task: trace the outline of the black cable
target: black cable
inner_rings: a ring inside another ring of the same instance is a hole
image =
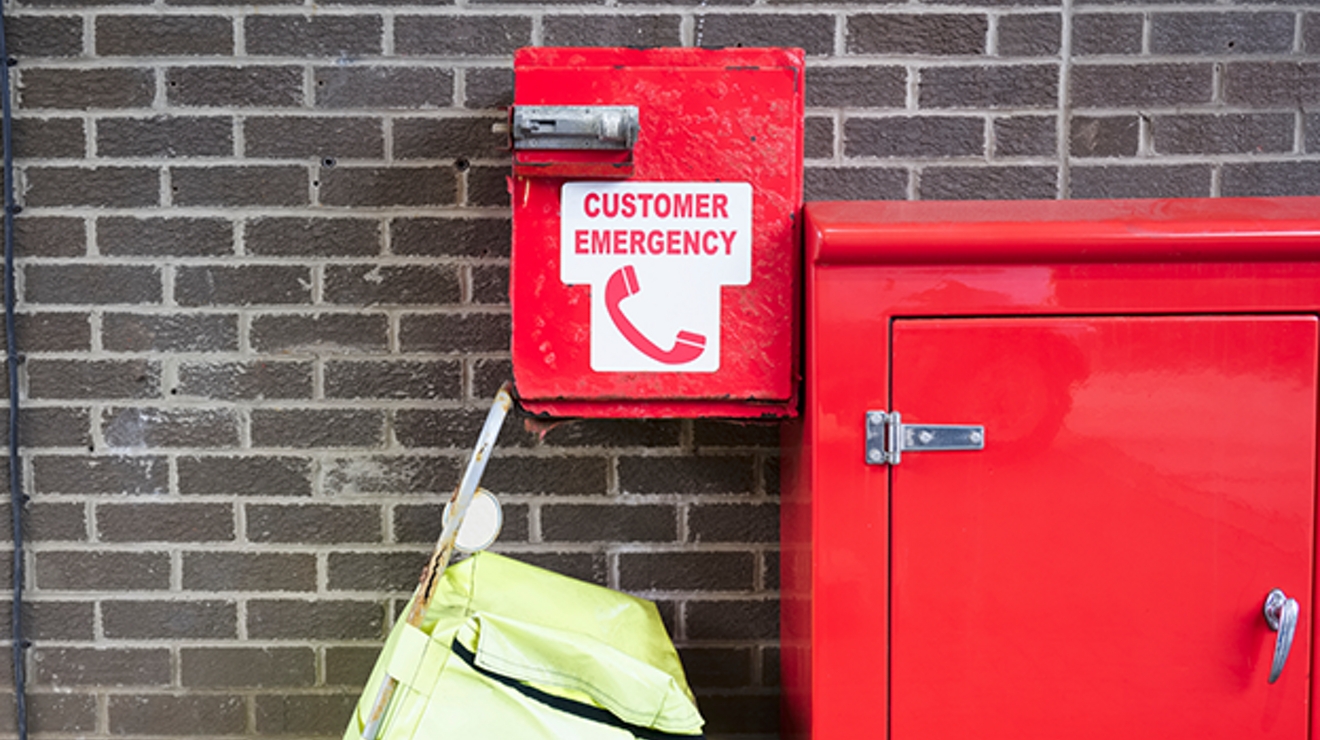
[[[18,740],[27,740],[27,718],[25,656],[26,644],[22,627],[23,585],[24,580],[23,517],[26,498],[22,492],[21,461],[19,455],[19,390],[18,373],[19,357],[17,349],[15,311],[14,216],[19,210],[14,201],[12,123],[9,67],[15,62],[9,58],[5,36],[5,16],[0,4],[0,134],[0,143],[3,147],[4,231],[4,297],[9,407],[9,470],[13,540],[12,586],[13,590],[11,615],[12,629],[14,683]]]

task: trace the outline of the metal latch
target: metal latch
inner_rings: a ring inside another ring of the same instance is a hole
[[[639,114],[637,106],[515,106],[512,113],[512,136],[514,149],[620,150],[631,150],[635,145],[639,132]]]
[[[919,425],[903,424],[899,412],[868,411],[866,418],[866,463],[878,465],[886,464],[895,465],[900,463],[903,452],[939,451],[968,451],[984,449],[984,426],[962,425]]]

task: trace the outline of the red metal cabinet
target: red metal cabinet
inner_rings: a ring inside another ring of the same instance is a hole
[[[1312,671],[1315,588],[1320,199],[1104,202],[808,204],[805,414],[785,435],[782,579],[786,735],[825,738],[915,738],[1307,737],[1317,703]],[[904,452],[897,464],[868,463],[868,412],[899,411],[909,431],[931,424],[983,425],[982,450]],[[1276,639],[1261,611],[1266,597],[1276,587],[1298,602],[1300,617],[1292,650],[1276,683],[1268,682]]]
[[[517,391],[524,408],[557,416],[782,416],[796,413],[802,180],[803,54],[799,49],[644,49],[525,48],[515,55],[514,161],[512,181],[513,241],[511,273],[512,355]]]

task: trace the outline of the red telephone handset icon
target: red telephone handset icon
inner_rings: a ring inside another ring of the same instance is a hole
[[[704,352],[706,339],[703,335],[686,331],[678,331],[673,348],[664,351],[640,332],[623,313],[620,307],[622,301],[640,291],[634,268],[627,265],[614,272],[607,281],[604,296],[605,306],[616,327],[629,343],[649,358],[665,364],[683,364],[696,359]]]

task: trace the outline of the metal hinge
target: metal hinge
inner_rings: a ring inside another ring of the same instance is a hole
[[[903,452],[940,451],[969,451],[984,449],[984,426],[962,425],[917,425],[903,424],[899,412],[868,411],[866,418],[866,463],[876,465],[899,465]]]

